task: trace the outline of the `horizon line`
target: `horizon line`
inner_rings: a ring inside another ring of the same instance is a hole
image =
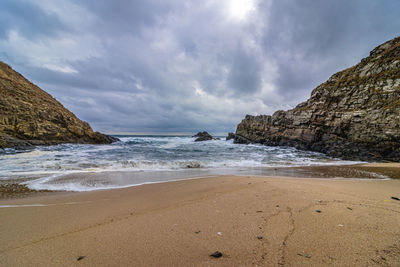
[[[120,132],[106,131],[102,131],[102,133],[109,135],[118,135],[137,136],[149,135],[156,136],[192,136],[196,134],[198,132],[174,132],[170,133],[156,132]],[[227,136],[228,134],[228,132],[212,132],[210,131],[209,133],[215,136]]]

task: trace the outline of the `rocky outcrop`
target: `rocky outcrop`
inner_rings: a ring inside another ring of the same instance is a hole
[[[373,50],[367,58],[362,59],[359,64],[335,74],[327,81],[313,90],[309,99],[291,110],[275,112],[272,116],[263,115],[259,116],[253,116],[247,115],[237,127],[235,141],[237,143],[258,143],[275,146],[293,146],[297,148],[322,152],[334,157],[338,157],[346,159],[379,160],[400,161],[400,36],[379,46]]]
[[[212,140],[214,139],[208,132],[204,131],[203,132],[199,132],[195,135],[192,137],[198,137],[195,140],[195,142],[204,141]]]
[[[229,132],[227,138],[226,136],[226,141],[230,140],[235,138],[235,134],[231,132]]]
[[[88,123],[79,120],[76,116],[50,95],[35,85],[30,82],[5,63],[0,62],[0,148],[16,148],[21,149],[36,145],[49,145],[63,143],[83,143],[104,144],[113,142],[119,139],[93,131]]]

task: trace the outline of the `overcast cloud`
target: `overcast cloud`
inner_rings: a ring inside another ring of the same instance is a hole
[[[215,133],[223,133],[234,130],[245,114],[270,114],[279,109],[289,109],[308,98],[312,89],[329,78],[334,73],[357,63],[377,45],[400,35],[400,1],[352,0],[321,1],[317,0],[284,0],[268,1],[246,0],[167,1],[147,0],[140,1],[118,0],[56,0],[1,0],[0,5],[0,59],[51,94],[80,118],[90,123],[95,130],[111,133],[124,132],[149,133],[185,133],[205,130]]]

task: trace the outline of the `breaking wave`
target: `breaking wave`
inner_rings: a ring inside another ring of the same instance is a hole
[[[288,147],[272,147],[254,144],[249,145],[233,144],[232,140],[215,140],[203,142],[194,142],[194,138],[190,137],[152,136],[120,136],[120,142],[108,145],[64,144],[54,146],[38,147],[30,151],[22,151],[8,150],[0,155],[0,180],[9,180],[28,179],[26,183],[31,189],[41,189],[83,191],[130,186],[140,184],[200,176],[250,170],[256,168],[283,167],[356,164],[357,162],[328,158],[325,154],[303,151]],[[113,172],[112,176],[105,174]]]

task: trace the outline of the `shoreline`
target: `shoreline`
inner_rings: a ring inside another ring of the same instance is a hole
[[[400,163],[359,163],[361,164],[343,165],[331,165],[291,167],[280,167],[254,168],[253,173],[246,173],[242,174],[237,172],[235,174],[213,173],[206,173],[190,176],[185,176],[185,171],[181,174],[184,178],[171,179],[148,182],[144,181],[137,184],[132,184],[103,188],[99,188],[88,190],[61,190],[43,189],[39,190],[28,188],[28,186],[16,180],[4,180],[0,181],[0,200],[15,199],[62,193],[75,192],[86,192],[104,190],[110,190],[133,187],[144,185],[187,180],[206,178],[216,176],[230,175],[244,177],[248,176],[261,177],[279,177],[323,179],[339,179],[368,180],[375,179],[379,180],[392,179],[400,179]],[[107,171],[107,172],[65,174],[73,177],[81,175],[106,176],[114,176],[117,174],[122,174],[128,176],[138,174],[134,172]],[[156,176],[160,174],[156,173],[152,174]],[[29,181],[24,179],[23,182]]]
[[[339,266],[384,264],[391,266],[400,261],[400,230],[397,225],[400,220],[400,202],[389,198],[399,193],[400,180],[371,180],[292,178],[219,176],[211,178],[194,179],[145,185],[119,189],[84,192],[67,192],[10,200],[1,200],[0,205],[37,205],[0,208],[0,229],[3,241],[0,245],[0,265],[74,265],[79,257],[83,255],[82,264],[96,265],[179,266],[232,266],[243,265],[274,266],[335,265]],[[218,250],[224,255],[218,259],[208,256]]]

